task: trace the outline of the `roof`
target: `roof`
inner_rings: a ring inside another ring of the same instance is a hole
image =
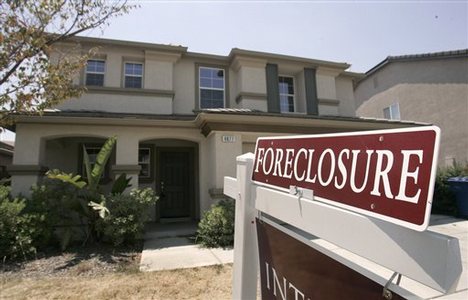
[[[73,42],[102,45],[129,47],[160,51],[178,52],[179,54],[195,57],[201,57],[219,60],[224,60],[228,62],[232,60],[235,55],[243,55],[257,58],[274,59],[280,59],[295,62],[303,63],[318,67],[318,66],[341,69],[343,71],[351,66],[351,65],[347,63],[322,60],[272,53],[255,51],[236,48],[232,48],[230,52],[227,56],[193,52],[189,52],[187,47],[179,45],[150,43],[144,42],[130,41],[110,39],[99,38],[79,36],[75,36],[69,40]],[[353,76],[357,74],[351,72],[347,75]]]
[[[102,125],[111,126],[137,126],[169,128],[184,128],[197,129],[206,137],[213,131],[228,132],[250,132],[281,135],[282,134],[312,134],[384,129],[420,126],[425,126],[430,124],[407,121],[396,121],[355,117],[325,116],[315,116],[303,114],[290,114],[272,113],[246,109],[206,109],[187,115],[163,115],[115,113],[92,111],[55,111],[45,112],[42,116],[36,115],[22,115],[18,114],[10,116],[18,123],[45,124],[76,124],[96,126]]]
[[[382,68],[386,65],[392,62],[402,62],[424,60],[437,59],[460,58],[464,57],[468,58],[468,49],[462,49],[458,50],[454,50],[438,52],[427,53],[417,54],[401,55],[397,56],[389,56],[378,64],[366,72],[366,76],[368,76]]]

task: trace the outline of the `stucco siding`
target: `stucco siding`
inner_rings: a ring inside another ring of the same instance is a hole
[[[174,113],[179,114],[191,114],[195,108],[195,95],[196,91],[195,74],[195,65],[194,61],[183,59],[174,65],[174,90],[175,92],[173,106]]]
[[[173,102],[172,95],[168,94],[167,95],[155,93],[154,95],[141,95],[141,93],[135,92],[135,94],[98,93],[89,92],[84,94],[78,99],[70,99],[55,107],[61,110],[71,110],[78,111],[82,110],[87,111],[101,111],[121,113],[161,114],[173,114]]]
[[[414,84],[425,83],[429,84],[460,83],[468,83],[468,58],[448,58],[446,59],[438,59],[418,61],[392,62],[386,65],[382,68],[373,73],[368,77],[360,82],[355,91],[356,109],[365,101],[374,95],[384,91],[398,84],[409,83]]]
[[[357,111],[357,115],[365,117],[378,117],[383,118],[383,109],[394,103],[399,103],[401,119],[435,124],[441,128],[441,150],[439,156],[439,165],[451,164],[455,160],[461,163],[468,162],[468,84],[399,84],[389,89],[375,95],[361,105]]]
[[[355,116],[355,104],[352,79],[349,77],[342,77],[340,76],[335,79],[337,98],[340,102],[339,103],[339,107],[338,111],[340,116]]]

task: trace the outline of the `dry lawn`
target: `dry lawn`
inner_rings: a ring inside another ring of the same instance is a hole
[[[0,277],[0,299],[231,299],[231,291],[232,265],[218,265],[218,266],[155,272],[139,272],[134,269],[121,272],[115,272],[90,276],[74,276],[70,275],[60,276],[48,276],[27,278],[12,276]]]

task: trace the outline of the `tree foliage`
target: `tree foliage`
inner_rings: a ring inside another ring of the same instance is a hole
[[[75,51],[73,55],[58,50],[55,46],[59,43],[67,41],[76,35],[108,24],[109,20],[113,17],[127,13],[134,6],[129,6],[125,0],[0,0],[0,125],[5,122],[6,114],[21,112],[36,113],[52,106],[67,98],[79,96],[83,89],[73,85],[73,78],[85,64],[92,51],[85,53]]]

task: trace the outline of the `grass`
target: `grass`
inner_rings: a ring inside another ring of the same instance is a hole
[[[115,272],[94,276],[74,276],[29,278],[13,277],[1,278],[0,285],[0,299],[231,299],[231,291],[232,265],[219,265],[207,267],[154,272],[141,272],[133,268],[126,269],[121,272]],[[80,268],[86,270],[90,266],[84,265]]]

